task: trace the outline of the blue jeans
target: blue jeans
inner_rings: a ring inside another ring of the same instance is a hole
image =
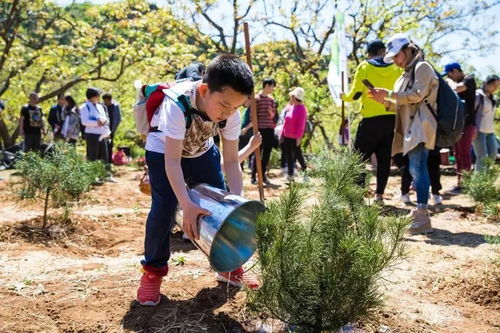
[[[479,172],[485,168],[485,164],[484,159],[489,158],[495,160],[497,153],[497,146],[496,137],[494,133],[484,133],[478,132],[477,137],[473,142],[473,145],[476,156],[476,168]]]
[[[149,179],[151,187],[152,197],[151,208],[147,219],[145,236],[144,251],[144,258],[141,262],[145,270],[161,275],[167,274],[167,264],[170,257],[170,234],[175,222],[175,218],[178,201],[172,188],[171,187],[166,174],[164,155],[156,152],[146,151],[146,160],[149,171]],[[186,183],[191,186],[198,183],[205,183],[218,188],[225,189],[224,177],[221,168],[221,156],[218,149],[215,145],[201,156],[196,158],[182,158],[181,165]]]
[[[412,151],[408,152],[410,173],[413,179],[416,188],[417,196],[417,202],[418,208],[426,208],[428,201],[429,197],[430,179],[428,169],[428,160],[429,150],[425,148],[424,144],[420,142]]]

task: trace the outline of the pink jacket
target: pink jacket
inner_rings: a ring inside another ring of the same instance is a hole
[[[289,108],[291,109],[286,113],[283,128],[283,137],[289,138],[296,139],[302,138],[304,134],[307,118],[307,108],[303,105],[295,105]]]

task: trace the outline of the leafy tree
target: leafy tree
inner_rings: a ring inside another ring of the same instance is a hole
[[[408,224],[407,218],[393,217],[381,217],[381,207],[377,205],[367,205],[364,201],[365,190],[356,185],[356,179],[362,169],[361,157],[347,151],[323,154],[316,162],[315,176],[320,177],[320,190],[294,184],[276,201],[269,203],[267,211],[257,219],[257,246],[262,274],[262,288],[249,294],[253,307],[283,321],[297,326],[303,331],[317,332],[336,329],[350,322],[354,322],[367,315],[381,304],[381,294],[378,283],[381,271],[389,267],[405,253],[402,237]]]
[[[132,0],[125,2],[102,5],[75,4],[62,8],[47,0],[24,1],[16,0],[8,0],[0,4],[0,17],[5,17],[0,28],[0,97],[5,100],[8,107],[7,112],[0,120],[0,134],[6,147],[13,144],[17,137],[17,119],[19,110],[31,91],[41,92],[40,102],[44,102],[81,84],[109,83],[116,84],[126,71],[139,64],[153,72],[176,72],[175,62],[181,63],[184,53],[192,53],[196,48],[187,44],[193,30],[174,18],[168,9],[159,9],[142,0]]]
[[[19,194],[21,199],[40,199],[44,200],[43,228],[47,226],[48,211],[48,207],[50,199],[55,203],[68,209],[68,200],[80,200],[81,196],[90,189],[91,185],[98,180],[103,179],[106,175],[106,170],[104,165],[100,162],[87,162],[80,156],[72,146],[65,144],[56,144],[54,149],[48,156],[42,157],[38,153],[32,152],[27,153],[15,164],[22,180],[22,187]]]

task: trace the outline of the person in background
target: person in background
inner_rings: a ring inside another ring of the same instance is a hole
[[[24,139],[24,151],[26,152],[31,150],[36,151],[40,150],[42,135],[45,135],[45,127],[42,110],[38,105],[39,101],[39,97],[36,92],[32,92],[29,96],[29,103],[21,108],[21,111],[19,121],[19,133]]]
[[[253,135],[253,130],[251,120],[250,98],[244,103],[245,110],[243,114],[241,125],[241,131],[239,139],[238,149],[241,151],[250,141]],[[241,163],[242,171],[244,168],[244,159]],[[249,168],[251,168],[250,161],[249,159]]]
[[[109,125],[111,133],[109,137],[108,144],[108,159],[111,163],[112,159],[112,155],[114,144],[114,136],[117,129],[121,121],[121,111],[118,103],[114,102],[113,98],[111,93],[107,93],[103,95],[104,108],[107,112],[110,121]]]
[[[80,132],[80,113],[75,101],[72,96],[69,95],[65,97],[66,101],[65,114],[64,119],[64,123],[62,129],[62,134],[65,140],[70,144],[75,145],[79,138]]]
[[[495,113],[497,103],[494,98],[494,93],[500,88],[500,78],[496,75],[489,75],[483,83],[481,88],[476,91],[476,98],[475,103],[476,117],[477,135],[473,142],[473,145],[476,156],[476,170],[480,171],[484,170],[485,166],[484,158],[489,158],[495,160],[497,153],[497,146],[496,137],[494,131]]]
[[[285,114],[282,134],[287,162],[287,181],[294,181],[295,163],[299,155],[303,155],[299,149],[302,138],[304,134],[307,118],[307,109],[304,104],[305,92],[303,88],[298,87],[289,92],[291,108]]]
[[[434,206],[441,205],[443,200],[440,192],[442,188],[441,180],[441,174],[440,165],[441,161],[440,152],[440,148],[436,147],[435,149],[429,151],[428,164],[428,168],[430,180],[432,197]],[[413,204],[410,197],[410,189],[413,179],[410,172],[408,156],[402,156],[402,154],[397,154],[400,156],[394,156],[395,163],[401,170],[401,201],[406,204],[409,205]]]
[[[179,80],[183,79],[190,78],[194,81],[202,80],[206,70],[205,64],[204,66],[201,62],[194,62],[184,68],[175,75],[175,80]]]
[[[367,45],[367,49],[368,59],[362,62],[357,68],[355,73],[351,91],[346,94],[341,94],[341,99],[347,102],[352,102],[361,99],[361,111],[362,119],[359,124],[354,144],[354,148],[359,152],[364,160],[368,162],[374,153],[377,160],[376,176],[377,180],[375,201],[383,203],[383,197],[389,176],[391,159],[391,147],[393,140],[395,119],[395,115],[386,111],[384,106],[369,98],[368,95],[368,88],[363,84],[362,80],[366,79],[376,87],[388,89],[392,89],[396,81],[402,72],[401,68],[393,64],[384,61],[384,57],[386,53],[386,45],[380,40],[374,40]],[[359,176],[358,185],[365,187],[366,172]]]
[[[454,145],[454,149],[457,169],[457,184],[452,190],[453,193],[461,193],[462,189],[461,185],[463,172],[470,171],[472,167],[472,158],[471,154],[472,142],[477,133],[476,123],[475,108],[476,84],[474,76],[464,74],[459,63],[454,62],[446,65],[442,74],[444,76],[448,76],[448,84],[456,91],[458,95],[465,103],[465,120],[463,134],[459,141]]]
[[[267,167],[269,162],[274,142],[274,129],[276,125],[275,117],[276,113],[275,105],[273,97],[270,96],[276,88],[276,81],[271,78],[263,80],[263,90],[255,97],[257,112],[258,128],[262,138],[261,152],[262,162],[263,181],[268,186],[269,182],[266,176]],[[255,157],[252,164],[252,171],[251,180],[252,184],[257,184],[256,176],[257,172]]]
[[[64,140],[62,133],[62,129],[64,122],[65,112],[66,100],[64,94],[57,94],[57,104],[53,105],[50,109],[48,117],[48,122],[52,129],[54,140]]]
[[[393,91],[382,88],[371,89],[370,94],[373,99],[384,105],[387,111],[396,110],[396,121],[392,151],[393,155],[400,153],[408,155],[410,172],[415,184],[417,195],[417,208],[411,212],[412,223],[408,231],[411,234],[429,233],[433,231],[429,214],[427,209],[429,196],[430,179],[427,165],[429,152],[435,148],[437,123],[428,106],[436,110],[439,80],[432,66],[427,62],[423,60],[423,53],[420,48],[409,40],[404,34],[399,33],[392,36],[388,43],[388,52],[384,58],[384,62],[393,62],[399,67],[403,68],[404,72],[396,82]],[[421,102],[426,98],[428,104]]]
[[[103,106],[99,102],[101,92],[96,88],[91,87],[87,89],[86,93],[87,101],[80,108],[82,124],[85,126],[85,136],[87,144],[87,159],[90,161],[100,160],[107,165],[109,162],[108,156],[109,157],[106,139],[111,133],[109,126],[109,119]]]

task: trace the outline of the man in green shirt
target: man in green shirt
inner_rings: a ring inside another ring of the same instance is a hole
[[[376,200],[383,202],[383,196],[389,175],[391,160],[391,149],[393,138],[395,119],[394,113],[388,112],[383,105],[368,97],[369,90],[362,82],[365,78],[372,83],[375,87],[381,87],[392,90],[395,82],[402,73],[403,70],[393,64],[387,64],[382,60],[386,52],[384,43],[378,39],[369,43],[367,47],[368,59],[362,62],[356,70],[351,91],[346,94],[341,94],[341,99],[347,102],[352,102],[361,98],[361,111],[362,119],[358,127],[354,145],[355,148],[367,162],[374,152],[377,159],[377,177]],[[366,174],[360,175],[359,184],[364,187]]]

